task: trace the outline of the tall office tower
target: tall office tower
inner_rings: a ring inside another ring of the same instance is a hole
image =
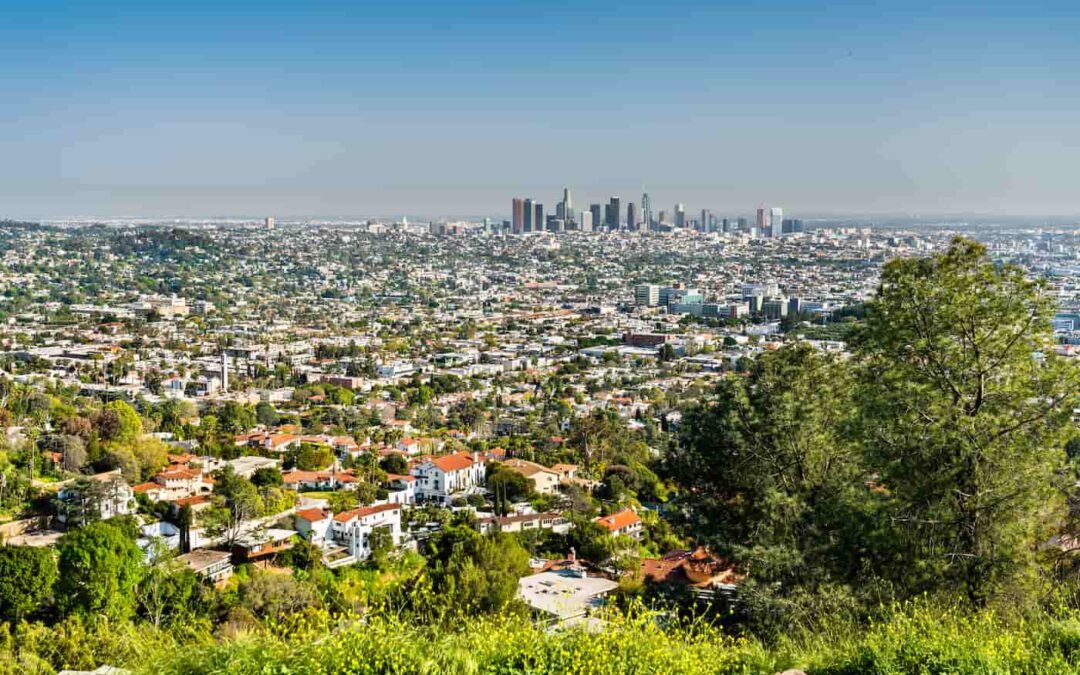
[[[668,213],[664,210],[660,210],[658,216],[658,223],[667,225],[668,221]]]
[[[274,229],[275,225],[275,217],[266,217],[264,221],[265,229],[269,231]]]
[[[731,223],[728,218],[723,218],[721,222],[721,232],[726,233],[730,232]]]
[[[558,218],[565,218],[565,209],[564,202],[561,201],[556,204],[556,212],[555,216]]]
[[[781,233],[783,218],[783,212],[782,208],[774,207],[770,211],[770,231],[769,236],[778,237]]]
[[[641,213],[644,225],[644,229],[648,230],[652,229],[652,219],[651,204],[649,196],[647,192],[643,192],[641,199]]]
[[[770,229],[770,218],[771,212],[766,207],[762,206],[757,209],[757,215],[756,226],[759,236],[767,237]]]
[[[741,217],[737,219],[738,230],[745,231],[748,226],[748,221],[746,217]]]
[[[534,201],[530,198],[526,198],[524,202],[524,217],[523,232],[528,233],[534,231],[534,228],[538,228],[539,224],[534,222]]]
[[[784,219],[782,222],[782,227],[781,234],[796,234],[804,232],[804,225],[802,219]]]
[[[637,217],[637,210],[634,202],[629,202],[627,208],[627,229],[636,231],[638,222]]]
[[[545,221],[543,204],[538,202],[534,202],[533,207],[534,207],[533,230],[535,232],[540,232],[545,230],[546,221]]]
[[[570,190],[568,188],[564,187],[562,204],[563,203],[565,209],[568,211],[572,209],[572,203]]]
[[[512,201],[512,227],[511,232],[515,234],[521,234],[524,230],[524,199],[520,198],[514,198]]]
[[[706,209],[702,209],[701,214],[701,219],[699,225],[699,232],[707,232],[710,230],[709,225],[709,211]]]
[[[579,227],[582,232],[589,232],[593,231],[593,210],[581,212]],[[598,204],[593,206],[599,206]]]
[[[590,207],[592,231],[596,231],[600,229],[605,221],[602,218],[601,210],[602,210],[601,204],[591,204]]]
[[[675,227],[685,227],[686,223],[685,212],[684,205],[680,203],[675,205]]]
[[[621,209],[621,199],[617,196],[612,196],[609,201],[609,206],[607,215],[608,219],[607,225],[610,230],[616,230],[620,229]]]

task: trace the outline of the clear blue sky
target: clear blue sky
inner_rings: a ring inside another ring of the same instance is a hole
[[[780,204],[789,212],[891,212],[1080,213],[1080,1],[1066,2],[689,2],[330,2],[48,2],[0,4],[0,217],[253,214],[506,214],[512,195],[533,196],[552,205],[567,184],[581,203],[616,195],[636,201],[644,184],[658,209],[676,201],[729,213],[748,212],[759,203]]]

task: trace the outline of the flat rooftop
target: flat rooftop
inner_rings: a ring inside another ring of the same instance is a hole
[[[599,606],[601,598],[618,587],[616,582],[600,577],[582,577],[579,572],[572,570],[549,571],[521,578],[519,582],[519,596],[533,608],[564,620],[580,616],[591,608]]]

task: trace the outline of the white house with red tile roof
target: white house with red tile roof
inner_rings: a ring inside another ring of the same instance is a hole
[[[627,535],[637,538],[641,538],[642,524],[641,518],[632,509],[624,509],[613,514],[596,518],[595,521],[610,531],[613,536],[623,535]]]
[[[387,489],[389,502],[404,505],[411,505],[415,503],[416,499],[416,492],[417,480],[415,476],[409,475],[388,474],[384,484]]]
[[[344,489],[348,490],[355,489],[358,479],[351,470],[335,471],[311,471],[293,470],[283,474],[282,479],[284,487],[296,490],[333,490]]]
[[[333,514],[329,511],[319,508],[299,509],[294,516],[296,529],[303,538],[316,546],[325,547],[332,541],[332,532]]]
[[[481,486],[485,483],[486,475],[485,460],[477,453],[460,452],[426,459],[417,464],[410,473],[417,478],[416,496],[418,501],[429,501],[444,505],[448,505],[454,497],[472,488]]]
[[[354,560],[359,561],[368,559],[371,554],[371,535],[377,528],[386,528],[391,538],[392,545],[396,547],[401,543],[401,506],[397,504],[381,504],[355,509],[334,515],[331,530],[334,541],[345,548]]]

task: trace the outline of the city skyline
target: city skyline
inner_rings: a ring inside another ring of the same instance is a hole
[[[98,3],[41,3],[8,9],[10,21],[0,28],[0,151],[11,160],[0,171],[2,216],[36,218],[249,214],[341,216],[404,213],[419,216],[503,213],[506,194],[557,195],[564,184],[583,195],[636,195],[647,185],[655,203],[722,210],[770,198],[806,213],[888,213],[1079,214],[1080,202],[1070,178],[1080,139],[1074,113],[1080,106],[1080,9],[1074,3],[916,2],[901,5],[829,7],[786,1],[757,5],[687,1],[655,5],[591,2],[559,8],[533,3],[414,4],[379,7],[195,2],[172,8],[113,1]],[[544,47],[521,46],[522,26]]]

